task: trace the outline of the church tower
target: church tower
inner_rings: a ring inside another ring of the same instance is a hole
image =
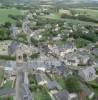
[[[23,65],[24,67],[23,54],[22,49],[19,47],[16,51],[16,93],[15,97],[16,95],[15,100],[23,100],[24,96],[24,93],[23,95],[24,92],[23,93],[24,88],[23,86],[24,82],[24,76]]]

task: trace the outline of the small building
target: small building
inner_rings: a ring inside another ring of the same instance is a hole
[[[4,64],[4,68],[5,74],[8,78],[9,77],[13,75],[15,75],[15,71],[16,63],[15,61],[8,61]]]
[[[0,41],[0,55],[8,55],[9,54],[8,49],[8,48],[11,43],[11,41],[10,40],[6,40],[4,41]]]
[[[48,81],[47,88],[50,90],[58,90],[62,89],[60,85],[55,81]]]
[[[98,48],[94,47],[96,48],[92,48],[91,53],[96,56],[98,57]]]
[[[19,44],[20,43],[16,41],[12,41],[10,45],[8,47],[8,54],[10,55],[15,54],[15,52]]]
[[[90,100],[94,97],[95,93],[86,86],[85,84],[81,83],[80,84],[82,93],[83,93],[84,98],[88,97]]]
[[[91,81],[95,79],[96,77],[96,72],[94,68],[92,67],[85,67],[87,68],[80,69],[78,73],[79,76],[85,81]]]
[[[60,55],[60,56],[64,57],[65,54],[76,51],[77,49],[75,43],[72,41],[67,41],[66,44],[62,45],[57,45],[49,46],[49,49],[56,54]]]
[[[59,12],[61,14],[71,15],[71,14],[70,10],[60,9]]]
[[[36,80],[38,85],[44,85],[48,83],[48,81],[47,76],[43,73],[38,73],[40,74],[36,74]]]
[[[55,99],[56,100],[71,100],[69,92],[66,90],[64,90],[59,92],[55,94],[53,94],[53,95]]]
[[[89,52],[83,51],[74,51],[76,52],[69,53],[64,56],[64,57],[66,64],[66,65],[79,66],[84,65],[88,65],[90,60],[91,60],[91,58],[89,54],[87,53]],[[92,63],[93,63],[93,62],[92,61]]]
[[[64,65],[60,66],[57,66],[55,69],[55,73],[58,75],[60,75],[66,78],[68,75],[72,75],[72,71],[68,69],[68,66]]]

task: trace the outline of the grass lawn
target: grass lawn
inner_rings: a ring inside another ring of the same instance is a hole
[[[4,84],[3,87],[4,88],[11,88],[12,86],[12,81],[6,81],[8,82]]]
[[[7,8],[9,9],[3,8],[5,9],[1,8],[0,9],[0,24],[3,24],[8,21],[13,22],[15,21],[7,16],[10,14],[13,15],[22,15],[22,10],[19,10],[15,8]]]
[[[43,16],[44,18],[57,19],[61,19],[60,16],[60,14],[58,13],[51,13],[53,14]]]
[[[98,88],[98,82],[95,80],[88,82],[88,84],[94,87]]]
[[[66,89],[66,86],[65,81],[62,77],[58,76],[55,76],[55,79],[59,84],[62,88],[62,89]]]
[[[14,100],[13,97],[9,96],[10,97],[0,97],[0,100]]]
[[[59,20],[70,23],[76,24],[89,25],[98,25],[98,24],[91,22],[79,21],[81,20],[75,19],[67,19],[69,18],[64,19],[59,16],[61,15],[57,13],[53,13],[49,15],[42,16],[39,18],[45,18],[55,20]]]
[[[4,69],[2,68],[0,68],[0,84],[1,84],[4,77]]]
[[[82,48],[86,46],[90,43],[91,43],[91,42],[82,38],[78,38],[77,40],[76,38],[76,44],[77,48]]]
[[[93,88],[93,92],[94,91],[96,96],[98,96],[98,88]]]
[[[78,13],[82,14],[86,13],[86,15],[89,15],[87,16],[95,19],[98,19],[98,10],[90,9],[77,8],[74,8],[74,10]]]
[[[47,89],[40,89],[36,91],[34,95],[34,100],[52,100],[47,91],[45,90]]]

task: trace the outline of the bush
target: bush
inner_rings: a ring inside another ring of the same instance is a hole
[[[98,21],[92,18],[87,17],[83,15],[80,15],[76,17],[77,16],[72,16],[64,14],[62,14],[61,17],[62,18],[75,19],[81,20],[82,21],[91,22],[98,23]]]
[[[82,38],[78,38],[77,40],[76,38],[76,44],[78,48],[82,48],[86,46],[91,42]]]
[[[0,55],[0,59],[3,60],[16,60],[16,57],[7,56],[3,55]]]
[[[40,53],[35,53],[31,55],[31,58],[34,59],[38,58],[40,55]]]
[[[11,39],[10,36],[10,30],[7,28],[2,27],[1,29],[0,27],[0,40],[10,40]]]
[[[66,86],[69,92],[74,92],[79,93],[81,91],[80,86],[80,84],[77,78],[73,76],[69,77],[66,81]]]

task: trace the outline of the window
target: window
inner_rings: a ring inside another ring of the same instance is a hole
[[[20,56],[18,56],[18,59],[21,60],[23,58]]]

